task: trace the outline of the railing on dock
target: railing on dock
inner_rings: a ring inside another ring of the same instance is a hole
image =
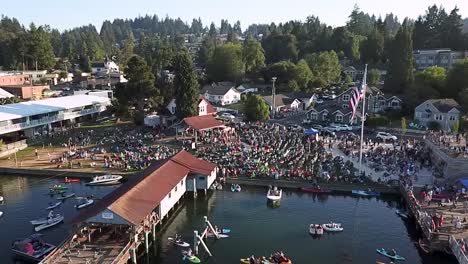
[[[449,239],[450,249],[451,247],[452,252],[455,256],[460,264],[468,264],[468,259],[466,255],[459,242],[452,236],[450,236]]]
[[[127,262],[129,258],[129,254],[128,256],[130,250],[133,245],[134,242],[131,239],[127,244],[120,252],[114,260],[113,260],[111,264],[115,264],[126,263],[121,261],[127,260]]]

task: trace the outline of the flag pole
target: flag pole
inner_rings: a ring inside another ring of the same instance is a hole
[[[363,146],[364,126],[365,121],[366,117],[365,114],[366,100],[366,96],[367,82],[366,84],[367,76],[367,65],[366,63],[363,79],[363,85],[362,89],[364,90],[362,94],[363,94],[362,114],[361,119],[361,128],[360,145],[359,164],[359,170],[361,174],[362,172],[362,158]]]

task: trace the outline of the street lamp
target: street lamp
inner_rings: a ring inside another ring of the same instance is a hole
[[[272,116],[272,120],[275,116],[276,108],[275,87],[275,83],[277,79],[277,77],[272,77],[272,114],[271,112]]]

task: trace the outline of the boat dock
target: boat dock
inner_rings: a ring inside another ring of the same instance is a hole
[[[217,171],[216,165],[196,158],[187,152],[181,151],[168,159],[156,162],[142,172],[136,175],[117,189],[104,197],[95,204],[84,209],[73,221],[75,228],[73,234],[39,263],[42,264],[63,264],[67,263],[84,264],[98,263],[113,264],[122,264],[130,261],[137,264],[138,249],[144,245],[144,253],[149,253],[149,246],[155,242],[161,226],[178,205],[181,199],[189,192],[196,194],[198,190],[207,190],[215,180]]]
[[[444,204],[441,205],[437,202],[426,203],[418,199],[419,193],[401,184],[400,189],[402,195],[402,199],[405,201],[409,216],[414,219],[417,229],[421,231],[423,237],[419,242],[421,248],[428,253],[438,251],[453,254],[457,259],[460,264],[468,264],[468,259],[463,248],[461,241],[468,238],[468,223],[464,223],[460,228],[456,228],[453,222],[458,217],[461,219],[468,218],[468,202],[459,202],[456,206]],[[434,215],[442,215],[444,219],[442,225],[434,231],[433,218]]]

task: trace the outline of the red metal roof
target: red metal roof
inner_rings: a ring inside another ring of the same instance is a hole
[[[223,123],[221,122],[211,115],[206,115],[202,116],[198,116],[188,117],[183,119],[184,123],[187,125],[191,128],[197,130],[204,130],[221,127],[223,126]]]
[[[121,217],[131,224],[135,225],[139,225],[147,215],[149,215],[160,203],[169,192],[185,177],[191,172],[205,175],[209,175],[216,166],[209,162],[198,159],[186,151],[181,151],[169,159],[156,162],[139,174],[117,189],[100,200],[94,205],[82,211],[74,220],[75,223],[84,221],[108,209]]]

